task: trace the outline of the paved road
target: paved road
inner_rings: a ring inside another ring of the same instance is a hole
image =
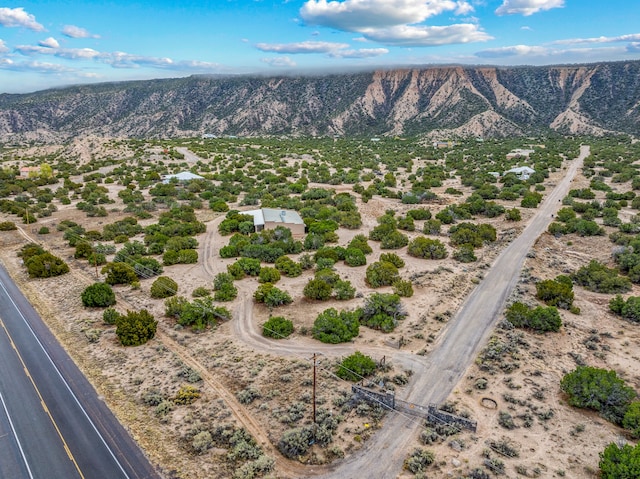
[[[419,404],[440,403],[449,396],[485,344],[504,308],[505,303],[518,280],[525,257],[537,238],[545,231],[561,204],[560,200],[565,197],[576,173],[589,153],[589,146],[583,146],[577,159],[572,161],[564,177],[539,207],[535,216],[519,237],[512,242],[497,258],[483,280],[473,291],[455,317],[448,324],[431,354],[426,359],[425,370],[407,392],[406,400]],[[329,473],[318,477],[326,478],[353,479],[362,477],[365,470],[368,479],[390,479],[398,476],[407,453],[407,448],[421,422],[393,413],[392,417],[386,420],[386,425],[356,454],[338,465]]]
[[[119,423],[45,325],[36,312],[12,281],[4,268],[0,267],[0,477],[14,479],[52,478],[59,479],[89,478],[104,479],[155,479],[160,477],[150,464],[137,445]]]

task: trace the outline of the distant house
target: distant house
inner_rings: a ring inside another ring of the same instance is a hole
[[[506,155],[507,160],[508,159],[519,158],[528,158],[530,154],[535,152],[535,150],[529,149],[514,149]]]
[[[165,175],[160,176],[163,183],[168,184],[174,179],[181,183],[188,182],[192,180],[203,179],[205,178],[189,171],[186,171],[175,174]]]
[[[217,138],[217,136],[213,134],[210,134],[206,133],[202,135],[202,139],[212,139]]]
[[[535,173],[535,170],[527,166],[523,166],[521,167],[517,167],[511,168],[511,169],[504,172],[505,175],[509,173],[513,173],[521,180],[525,180],[529,179],[531,175]]]
[[[433,143],[433,147],[436,148],[452,148],[454,145],[455,147],[455,142],[451,141],[437,141]]]
[[[39,166],[36,166],[32,167],[21,167],[19,173],[19,178],[21,179],[34,178],[39,176],[41,172],[41,168]]]
[[[245,215],[249,215],[253,216],[256,231],[268,230],[272,230],[280,226],[290,229],[294,236],[302,236],[305,232],[305,223],[297,212],[292,210],[275,209],[271,208],[263,208],[261,209],[245,211],[240,212]]]

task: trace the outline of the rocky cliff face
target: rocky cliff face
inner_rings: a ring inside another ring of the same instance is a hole
[[[486,136],[504,136],[534,134],[551,130],[573,134],[638,133],[640,128],[640,61],[570,66],[495,68],[485,67],[450,67],[386,70],[365,73],[304,77],[198,77],[80,86],[21,95],[0,95],[0,140],[67,138],[83,134],[132,137],[196,136],[206,133],[217,135],[345,135],[424,134],[436,131],[440,134]]]

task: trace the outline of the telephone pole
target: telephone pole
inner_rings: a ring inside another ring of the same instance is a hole
[[[314,434],[315,436],[316,424],[316,353],[314,353],[313,358],[313,416]]]

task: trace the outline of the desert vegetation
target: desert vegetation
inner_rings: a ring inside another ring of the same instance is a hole
[[[106,382],[119,393],[106,398],[124,422],[132,409],[144,416],[141,430],[150,431],[142,447],[161,444],[153,459],[164,468],[179,467],[181,477],[259,477],[307,464],[321,465],[341,459],[360,447],[386,421],[383,407],[353,400],[351,384],[362,381],[376,391],[394,391],[398,398],[415,377],[410,366],[393,359],[397,351],[427,357],[443,328],[498,254],[519,233],[583,142],[591,146],[591,154],[548,230],[530,252],[524,271],[495,332],[445,408],[448,412],[483,422],[476,435],[435,423],[421,424],[420,438],[407,453],[402,477],[443,477],[451,471],[459,477],[488,477],[499,474],[577,476],[609,470],[616,454],[633,458],[632,448],[608,446],[614,433],[636,438],[639,431],[632,345],[637,339],[638,254],[637,145],[626,138],[555,138],[461,141],[443,150],[414,139],[274,139],[91,140],[58,147],[3,147],[0,192],[2,259],[28,290],[30,282],[64,280],[50,298],[32,296],[39,308],[54,312],[47,320],[96,383]],[[296,238],[287,227],[258,231],[244,211],[260,207],[296,210],[305,222],[305,235]],[[539,455],[577,437],[587,450],[569,465],[562,454],[543,471]],[[580,383],[586,373],[601,374],[619,394],[611,405],[593,397],[613,397],[606,389],[585,393]],[[185,169],[204,177],[185,183],[160,178]],[[502,172],[524,163],[536,170],[527,180]],[[45,174],[19,180],[19,165],[40,165]],[[544,440],[530,460],[521,452],[551,429],[555,436]],[[319,385],[314,423],[311,371],[315,366]],[[528,158],[507,157],[507,152],[527,145],[533,149]],[[607,421],[595,425],[582,409],[594,410]],[[268,435],[246,418],[255,418],[269,429]],[[582,432],[587,427],[599,435],[590,442]],[[315,365],[309,359],[316,350],[325,352]],[[35,241],[26,244],[18,227]],[[268,341],[269,350],[258,349],[259,341]]]

